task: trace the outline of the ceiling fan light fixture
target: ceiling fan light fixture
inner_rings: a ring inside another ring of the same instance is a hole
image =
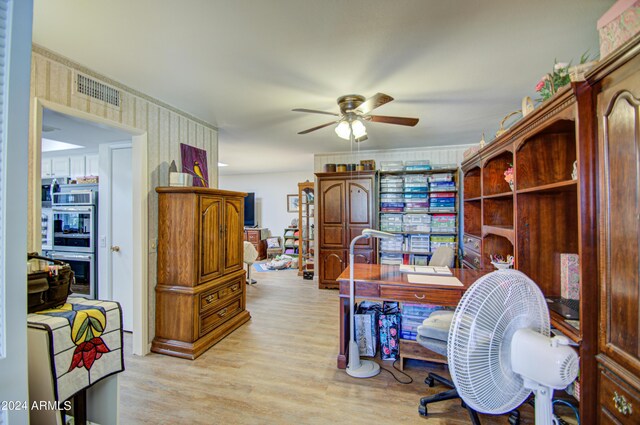
[[[363,123],[360,119],[356,119],[351,123],[351,127],[353,132],[354,137],[357,139],[362,137],[366,135],[367,134],[366,129],[366,128]]]
[[[342,138],[346,140],[350,140],[351,130],[350,126],[348,121],[344,120],[341,120],[335,129],[336,134],[341,138]]]
[[[355,119],[351,121],[345,120],[340,121],[338,125],[336,126],[335,131],[338,136],[346,140],[350,140],[352,131],[353,133],[353,137],[356,139],[360,138],[366,135],[366,128],[363,122],[359,119]]]

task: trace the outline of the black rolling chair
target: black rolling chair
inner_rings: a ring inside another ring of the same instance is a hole
[[[440,310],[432,313],[418,328],[417,342],[426,348],[440,355],[447,356],[447,345],[449,329],[452,322],[454,311]],[[427,405],[431,403],[460,398],[453,382],[435,373],[429,373],[424,382],[430,387],[434,387],[436,383],[441,384],[449,388],[448,390],[429,396],[421,397],[418,410],[420,415],[424,416],[428,415]],[[477,412],[462,401],[462,407],[467,409],[472,425],[480,425],[480,420]],[[516,410],[510,413],[509,422],[512,425],[518,425],[520,421],[519,412]]]

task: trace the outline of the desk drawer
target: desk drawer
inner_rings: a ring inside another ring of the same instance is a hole
[[[224,283],[204,292],[200,296],[200,313],[203,313],[217,306],[221,303],[237,294],[241,294],[244,283],[242,277],[229,283]]]
[[[202,336],[214,329],[221,324],[242,311],[242,297],[239,295],[233,299],[205,316],[201,316],[199,322],[199,335]]]
[[[640,393],[635,389],[619,378],[607,369],[600,368],[599,397],[600,408],[598,413],[601,417],[602,423],[640,424]],[[611,420],[611,417],[615,418],[615,422]]]
[[[380,298],[385,299],[410,302],[419,303],[426,303],[447,306],[456,306],[462,296],[462,290],[458,289],[441,289],[419,288],[417,289],[399,286],[385,285],[380,285]]]
[[[463,237],[463,248],[465,253],[468,249],[474,251],[478,253],[481,251],[481,239],[470,235],[468,234],[464,234]]]
[[[463,257],[463,261],[475,268],[482,268],[482,259],[480,254],[474,251],[465,248]]]

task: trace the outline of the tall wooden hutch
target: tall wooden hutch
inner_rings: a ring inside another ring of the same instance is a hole
[[[569,321],[551,310],[551,323],[577,344],[581,361],[580,386],[580,408],[584,414],[596,404],[595,392],[591,390],[595,381],[595,342],[597,330],[597,317],[593,313],[597,308],[597,285],[595,255],[596,232],[595,201],[595,145],[590,133],[590,122],[581,118],[588,115],[590,90],[587,83],[574,83],[565,88],[490,144],[462,164],[464,189],[463,205],[464,211],[463,268],[492,268],[490,254],[511,255],[515,257],[515,267],[529,276],[541,289],[545,296],[559,297],[561,292],[560,253],[578,254],[581,280],[579,321]],[[513,171],[514,185],[513,190],[505,179],[505,173],[510,167]],[[574,161],[577,166],[578,176],[572,177]]]
[[[582,81],[562,90],[490,144],[463,162],[464,253],[462,266],[472,268],[490,267],[489,254],[514,255],[516,268],[524,272],[536,282],[546,296],[560,296],[560,253],[578,253],[580,278],[579,321],[569,321],[551,310],[551,323],[577,344],[580,357],[579,406],[582,423],[615,424],[640,423],[640,220],[640,35],[605,58]],[[504,178],[504,171],[513,166],[515,186],[512,192]],[[571,177],[575,160],[578,175]]]

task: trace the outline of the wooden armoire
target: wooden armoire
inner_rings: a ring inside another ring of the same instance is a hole
[[[640,424],[640,173],[640,36],[636,36],[634,40],[604,59],[587,77],[594,90],[594,128],[598,142],[599,172],[599,232],[598,257],[600,298],[598,352],[596,357],[598,368],[597,389],[598,393],[597,424]]]
[[[339,289],[336,279],[349,264],[349,246],[352,239],[361,234],[362,230],[369,228],[376,228],[376,171],[360,172],[316,173],[316,229],[318,253],[318,267],[319,287],[323,289]],[[355,261],[362,263],[376,263],[375,240],[367,238],[358,241],[355,251]]]
[[[245,273],[243,266],[243,251],[244,193],[196,187],[158,187],[158,245],[156,303],[156,334],[152,344],[152,351],[190,359],[194,359],[251,318],[246,308]]]

